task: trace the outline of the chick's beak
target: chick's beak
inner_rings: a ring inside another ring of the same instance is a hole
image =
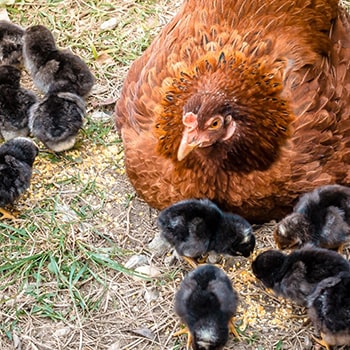
[[[184,159],[189,153],[201,144],[201,140],[198,136],[198,132],[196,129],[192,129],[188,127],[185,127],[183,134],[177,154],[177,159],[180,161]]]

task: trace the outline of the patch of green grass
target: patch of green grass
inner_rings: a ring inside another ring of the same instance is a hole
[[[276,345],[275,350],[282,350],[283,348],[283,341],[281,340],[279,340]]]
[[[53,31],[59,47],[69,47],[75,52],[80,53],[85,60],[91,64],[95,61],[102,52],[109,54],[117,64],[128,65],[139,56],[149,45],[160,25],[157,19],[158,6],[155,0],[133,2],[124,8],[105,1],[86,1],[72,4],[76,9],[72,11],[68,1],[49,1],[43,6],[38,3],[21,2],[15,7],[9,7],[8,11],[11,18],[19,18],[20,23],[25,27],[36,24],[42,24],[47,26]],[[112,18],[117,18],[117,27],[104,30],[100,25]],[[95,20],[87,22],[85,27],[81,26],[87,14]],[[30,10],[31,16],[25,16]]]
[[[63,153],[65,152],[58,153],[51,151],[43,147],[40,151],[39,154],[38,158],[46,160],[48,160],[50,163],[60,165],[64,167],[70,167],[74,165],[78,166],[80,164],[84,161],[84,157],[80,154],[78,152],[74,153],[73,152],[69,152]],[[78,149],[78,145],[76,144],[73,148],[73,150]]]
[[[68,173],[62,172],[61,176],[41,185],[50,195],[41,199],[40,204],[21,213],[22,222],[0,222],[0,304],[6,314],[11,315],[0,327],[0,332],[10,338],[22,318],[29,316],[45,318],[55,321],[79,318],[98,310],[108,288],[107,282],[110,272],[132,275],[148,280],[146,276],[125,268],[120,262],[131,253],[121,249],[98,228],[104,226],[103,212],[107,194],[96,174],[88,176],[79,170]],[[61,154],[44,153],[40,155],[49,165],[56,166],[63,170],[84,165],[73,151]],[[91,124],[91,130],[87,130],[86,135],[90,135],[91,142],[107,144],[107,137],[110,130],[104,123]],[[99,292],[91,297],[90,285],[98,286]],[[16,300],[20,294],[25,301],[26,307]],[[15,286],[16,292],[11,294],[6,293]],[[8,296],[1,301],[2,292]],[[94,245],[94,241],[100,242],[98,247]]]
[[[117,135],[116,128],[112,119],[102,120],[92,120],[91,117],[87,116],[85,125],[82,131],[84,135],[84,140],[88,140],[92,142],[97,145],[108,146],[115,144],[121,144],[121,139]],[[116,137],[111,140],[107,137],[114,133]]]
[[[2,257],[0,265],[0,292],[8,289],[16,281],[20,281],[18,288],[18,293],[31,300],[29,309],[16,308],[10,312],[15,312],[15,319],[10,319],[0,327],[8,335],[17,324],[19,319],[25,314],[47,318],[55,321],[68,319],[72,317],[72,313],[80,316],[98,309],[104,296],[103,290],[107,290],[106,281],[106,271],[112,271],[135,275],[141,278],[148,278],[124,267],[117,261],[128,253],[114,247],[106,242],[106,246],[102,248],[97,248],[88,243],[77,240],[73,242],[70,233],[78,228],[72,227],[78,223],[62,223],[55,220],[54,215],[47,213],[52,218],[47,222],[36,223],[24,228],[17,228],[0,222],[1,235],[0,240],[2,247]],[[82,286],[96,281],[103,288],[98,297],[92,298]],[[50,231],[46,241],[36,241],[39,231],[47,229]],[[63,307],[58,305],[61,298],[67,306]],[[14,300],[19,296],[13,295]],[[5,302],[9,304],[8,297]],[[4,305],[3,310],[8,309]]]

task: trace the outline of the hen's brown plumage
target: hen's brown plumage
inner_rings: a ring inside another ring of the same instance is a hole
[[[350,184],[350,35],[349,17],[336,0],[223,0],[217,1],[187,0],[173,19],[162,31],[140,58],[131,66],[116,107],[116,122],[124,143],[127,174],[136,190],[151,206],[161,209],[181,199],[206,197],[216,202],[221,208],[239,213],[251,221],[264,221],[274,218],[280,218],[288,212],[299,194],[328,183]]]

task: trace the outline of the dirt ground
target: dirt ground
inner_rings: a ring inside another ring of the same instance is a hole
[[[124,53],[113,46],[118,37],[134,35],[149,28],[150,39],[167,22],[179,4],[175,1],[134,1],[122,0],[112,4],[96,1],[23,1],[7,7],[10,18],[25,27],[33,23],[42,23],[54,31],[60,45],[70,46],[70,41],[74,41],[75,52],[86,58],[97,79],[94,89],[89,99],[86,124],[74,149],[59,155],[52,154],[40,144],[40,154],[35,163],[31,187],[12,209],[19,215],[15,221],[2,222],[0,226],[0,350],[35,350],[109,350],[156,349],[178,350],[186,348],[186,336],[172,337],[181,325],[173,310],[174,295],[182,279],[191,269],[185,262],[173,259],[169,248],[154,249],[154,238],[159,233],[156,224],[157,212],[137,197],[125,174],[122,145],[114,126],[113,109],[131,59],[124,63],[120,58]],[[221,261],[241,299],[235,321],[241,339],[231,336],[225,349],[252,350],[310,350],[319,348],[312,339],[312,335],[317,336],[307,318],[305,309],[272,295],[253,277],[250,264],[257,254],[269,248],[275,248],[272,233],[275,222],[253,227],[257,243],[255,253],[249,258],[237,257]],[[142,23],[132,23],[132,18],[126,23],[107,33],[101,31],[101,24],[114,17],[121,23],[130,13],[137,14],[144,19]],[[24,261],[37,256],[39,260],[10,273],[16,261]],[[150,275],[147,279],[133,275],[135,270]],[[71,27],[62,28],[62,16],[67,16],[64,25],[71,21]],[[23,83],[31,87],[30,78],[24,74]],[[348,246],[343,253],[349,258],[350,251]],[[59,267],[58,272],[53,270],[53,262]]]

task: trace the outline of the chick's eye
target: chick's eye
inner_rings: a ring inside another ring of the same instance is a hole
[[[218,129],[221,125],[221,121],[220,119],[216,119],[210,124],[209,129],[213,130]]]

